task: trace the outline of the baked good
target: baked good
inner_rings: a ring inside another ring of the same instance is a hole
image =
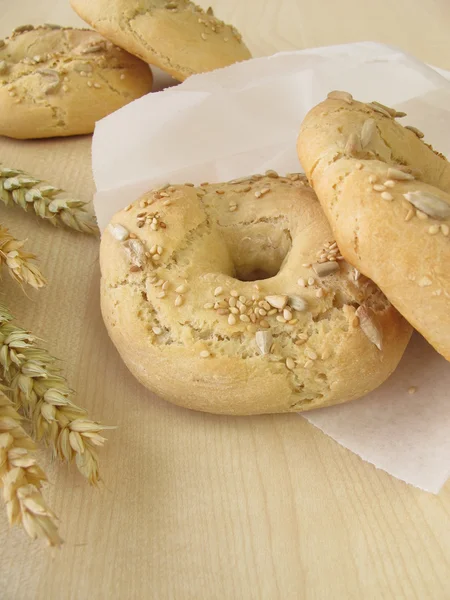
[[[48,25],[37,27],[26,25],[15,29],[11,37],[0,41],[0,135],[16,138],[39,138],[93,133],[95,122],[135,99],[151,91],[152,75],[147,64],[118,48],[94,31]]]
[[[215,17],[210,8],[206,12],[192,2],[185,0],[71,0],[71,5],[81,18],[120,47],[169,73],[176,79],[181,81],[194,74],[209,71],[251,58],[251,54],[245,45],[239,32],[232,26],[226,24]]]
[[[247,414],[301,411],[358,398],[376,387],[390,375],[401,358],[412,330],[371,281],[360,275],[340,255],[319,202],[303,176],[280,177],[272,171],[266,176],[259,175],[221,184],[175,185],[152,191],[116,215],[103,234],[101,245],[101,306],[107,330],[129,369],[142,383],[162,397],[184,407],[216,413]]]
[[[373,280],[402,314],[446,359],[450,361],[450,166],[445,157],[423,141],[423,134],[413,127],[404,127],[395,119],[406,115],[376,102],[366,104],[355,101],[347,92],[332,92],[326,100],[311,110],[303,122],[298,140],[298,152],[301,163],[326,213],[343,256],[360,271]]]

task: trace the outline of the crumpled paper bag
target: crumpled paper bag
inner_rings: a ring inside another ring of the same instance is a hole
[[[93,169],[97,191],[94,204],[100,227],[104,228],[113,214],[149,189],[167,182],[176,183],[227,180],[272,168],[282,173],[300,170],[296,150],[296,139],[301,121],[310,108],[325,98],[330,89],[344,89],[363,101],[376,100],[408,113],[401,123],[411,124],[426,132],[426,139],[442,152],[450,156],[450,85],[445,72],[437,71],[395,48],[375,43],[357,43],[285,53],[254,59],[212,72],[191,77],[180,85],[138,99],[97,123],[93,141]],[[348,404],[304,413],[306,419],[365,460],[406,482],[436,494],[450,475],[450,365],[416,333],[399,367],[387,382],[364,398]],[[412,395],[407,391],[413,387],[418,390]]]

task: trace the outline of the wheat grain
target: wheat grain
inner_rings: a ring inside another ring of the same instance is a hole
[[[55,515],[47,506],[42,496],[40,489],[46,478],[45,474],[37,464],[33,451],[35,447],[34,443],[21,426],[21,417],[14,408],[9,398],[0,389],[0,484],[3,488],[3,495],[10,524],[22,524],[25,530],[32,539],[43,538],[52,546],[59,546],[62,542],[55,523]]]
[[[34,210],[36,215],[51,222],[55,226],[64,226],[82,232],[92,234],[98,234],[98,228],[94,217],[85,209],[88,203],[68,197],[62,190],[51,185],[20,170],[0,166],[0,199],[6,205],[15,204],[28,212]]]
[[[112,428],[90,420],[86,410],[73,403],[71,399],[73,392],[68,386],[56,365],[56,359],[45,350],[37,347],[34,336],[11,323],[12,317],[4,306],[0,306],[0,366],[5,380],[11,388],[15,403],[22,408],[31,421],[33,429],[33,436],[38,440],[44,440],[61,460],[71,462],[74,458],[79,471],[93,484],[97,484],[100,479],[96,446],[102,446],[106,440],[100,435],[101,431]]]
[[[16,239],[9,233],[8,229],[0,225],[0,265],[4,263],[8,269],[11,276],[14,279],[20,284],[25,283],[30,285],[35,288],[40,288],[44,286],[46,281],[37,266],[31,261],[35,261],[35,255],[31,253],[25,252],[22,249],[26,241],[20,241]]]

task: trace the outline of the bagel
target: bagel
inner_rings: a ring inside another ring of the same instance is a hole
[[[135,99],[151,91],[152,75],[147,64],[118,48],[93,31],[48,25],[36,27],[26,25],[15,29],[11,37],[0,41],[0,134],[14,138],[40,138],[93,133],[95,122]]]
[[[151,192],[115,215],[102,236],[100,257],[101,271],[101,308],[107,331],[129,369],[143,384],[163,398],[187,408],[216,413],[248,414],[302,411],[358,398],[381,384],[396,367],[413,331],[374,284],[342,259],[317,198],[304,177],[294,173],[284,178],[271,171],[265,176],[257,175],[221,184],[168,185]]]
[[[243,42],[240,33],[232,26],[226,24],[213,16],[211,8],[206,11],[188,0],[71,0],[71,5],[78,15],[107,38],[134,55],[172,75],[176,79],[181,81],[194,74],[209,71],[251,58],[251,54]]]
[[[332,92],[326,100],[311,110],[302,124],[297,146],[299,158],[330,222],[335,238],[344,257],[360,271],[375,282],[398,310],[446,359],[450,361],[450,166],[445,157],[423,141],[423,134],[414,127],[404,127],[395,119],[406,115],[376,102],[366,104],[356,101],[347,92]]]

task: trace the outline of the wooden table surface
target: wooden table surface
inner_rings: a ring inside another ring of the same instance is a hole
[[[98,242],[88,237],[54,229],[14,210],[0,207],[0,220],[18,236],[28,237],[50,282],[46,289],[24,296],[6,274],[2,282],[2,301],[14,310],[18,321],[33,330],[62,361],[67,376],[92,417],[121,427],[111,434],[101,457],[104,483],[100,490],[91,489],[74,470],[52,463],[43,452],[41,459],[51,478],[45,496],[59,516],[65,544],[61,550],[50,550],[29,541],[20,529],[9,530],[4,512],[0,512],[0,599],[179,599],[183,600],[286,599],[450,599],[450,481],[437,497],[413,488],[368,465],[296,415],[231,418],[199,414],[179,409],[149,395],[127,372],[105,332],[99,310]],[[212,0],[217,15],[238,25],[255,56],[288,49],[370,39],[397,45],[427,62],[450,69],[450,3],[446,0],[339,0]],[[0,138],[0,162],[30,171],[88,200],[94,191],[90,168],[90,136],[69,139],[19,142]],[[64,0],[1,0],[0,38],[22,23],[56,22],[66,25],[83,25]]]

